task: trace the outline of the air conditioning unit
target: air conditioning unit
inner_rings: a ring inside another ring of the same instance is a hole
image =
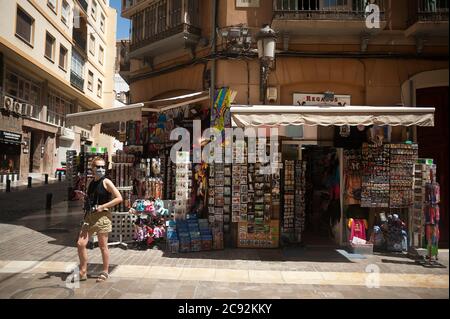
[[[22,103],[16,101],[16,103],[15,101],[13,105],[13,109],[12,111],[16,114],[21,114],[22,110]]]
[[[22,105],[22,115],[28,117],[32,117],[33,111],[33,105],[24,103]]]
[[[7,110],[10,111],[13,109],[14,100],[11,98],[7,96],[5,96],[3,100],[3,102],[1,106],[2,108]]]
[[[275,87],[268,87],[267,90],[267,101],[270,103],[276,103],[277,101],[277,88]]]

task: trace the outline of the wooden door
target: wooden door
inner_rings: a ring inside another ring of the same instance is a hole
[[[417,129],[417,138],[419,145],[419,158],[433,158],[437,168],[437,181],[441,187],[441,199],[440,212],[441,216],[440,229],[441,234],[440,247],[448,247],[449,227],[448,221],[449,207],[449,201],[448,197],[449,191],[449,144],[448,97],[448,87],[436,87],[432,88],[420,89],[416,91],[416,102],[417,106],[432,107],[436,107],[435,120],[435,127],[431,128],[425,128],[421,127]]]

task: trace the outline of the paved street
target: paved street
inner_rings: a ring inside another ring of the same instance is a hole
[[[71,284],[71,269],[76,267],[78,258],[75,243],[78,227],[82,214],[78,203],[69,203],[65,201],[66,188],[63,182],[25,191],[0,194],[0,298],[224,298],[248,298],[253,299],[280,298],[284,299],[313,298],[449,298],[448,250],[441,250],[439,263],[431,266],[409,258],[403,254],[375,254],[371,256],[351,255],[340,249],[313,247],[292,248],[269,250],[231,249],[216,251],[182,254],[175,254],[162,250],[126,250],[116,247],[111,249],[111,277],[106,283],[95,283],[95,276],[101,271],[101,257],[99,249],[89,250],[89,280],[75,285]],[[44,209],[46,192],[54,193],[53,209],[49,212]],[[379,288],[367,288],[368,284]],[[374,269],[379,275],[371,274]]]

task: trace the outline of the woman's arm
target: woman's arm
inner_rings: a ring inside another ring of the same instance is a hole
[[[112,194],[113,198],[110,202],[103,204],[99,206],[98,210],[101,211],[108,208],[111,208],[119,204],[123,201],[123,199],[120,193],[113,183],[109,179],[105,179],[106,189],[108,192]]]

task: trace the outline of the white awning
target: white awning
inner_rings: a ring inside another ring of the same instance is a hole
[[[142,118],[142,108],[144,105],[145,104],[141,103],[136,104],[123,106],[113,107],[106,109],[82,112],[70,114],[66,116],[66,122],[68,126],[77,126],[86,128],[90,129],[91,126],[101,123],[108,123],[126,121],[140,121]]]
[[[389,107],[367,106],[327,107],[310,106],[306,107],[300,106],[258,105],[253,106],[239,105],[235,105],[231,107],[231,113],[233,125],[240,127],[275,126],[301,125],[316,126],[341,126],[345,125],[354,126],[362,125],[366,126],[375,125],[408,126],[434,126],[434,108],[408,107],[399,107],[395,106]]]
[[[157,112],[161,112],[165,111],[182,106],[190,104],[195,103],[209,99],[209,91],[199,91],[201,92],[196,92],[178,96],[144,102],[144,104],[148,107],[150,106],[151,108],[144,108],[143,111]]]

